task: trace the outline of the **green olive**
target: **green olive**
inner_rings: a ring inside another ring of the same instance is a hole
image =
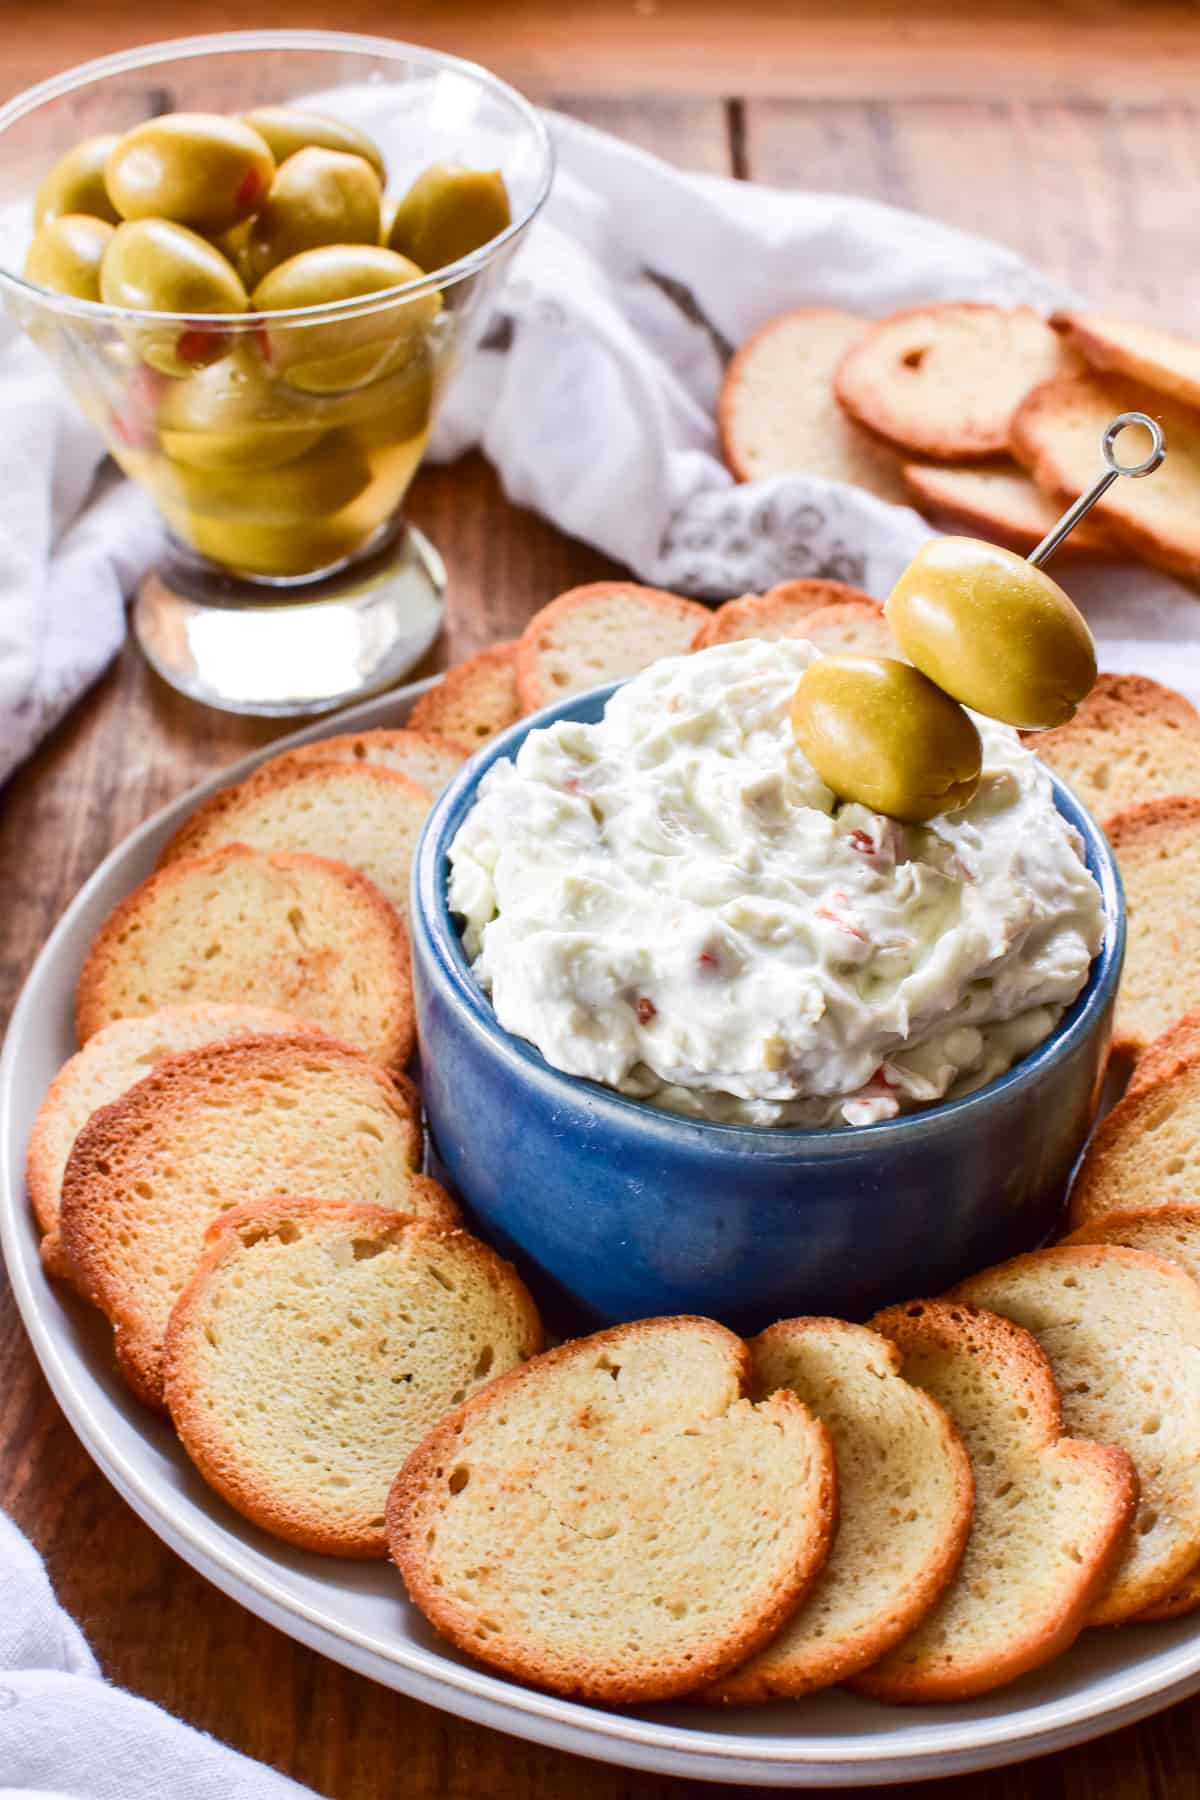
[[[275,468],[303,456],[317,445],[326,434],[320,427],[300,428],[270,421],[238,428],[197,432],[175,432],[165,428],[159,432],[163,449],[172,460],[198,469],[228,471]]]
[[[404,441],[364,443],[361,433],[355,430],[351,435],[367,453],[372,469],[372,483],[368,494],[363,497],[373,513],[375,523],[382,523],[396,512],[421,462],[425,449],[426,435],[422,434]],[[362,503],[356,503],[353,512],[362,513]]]
[[[410,258],[424,270],[437,271],[478,249],[511,225],[511,210],[503,175],[497,170],[478,170],[452,163],[433,163],[422,172],[398,203],[388,241],[391,248]]]
[[[214,114],[172,112],[144,122],[120,138],[108,157],[105,176],[108,192],[119,213],[128,220],[160,218],[210,233],[222,233],[257,210],[268,192],[275,170],[274,156],[261,136],[241,121]]]
[[[105,303],[138,310],[184,315],[245,312],[247,305],[246,290],[224,257],[205,238],[185,227],[163,219],[144,219],[120,224],[114,231],[105,258],[101,276]]]
[[[37,228],[65,214],[87,214],[115,224],[121,218],[105,187],[104,171],[109,155],[118,141],[118,134],[105,134],[85,138],[62,157],[48,172],[37,189],[34,202],[34,223]]]
[[[163,428],[182,433],[201,433],[234,430],[268,421],[290,426],[303,426],[308,422],[298,407],[292,405],[286,389],[281,393],[251,341],[240,337],[230,354],[184,381],[169,384],[159,411],[159,421]]]
[[[163,219],[143,219],[118,225],[104,257],[99,280],[103,303],[135,310],[182,315],[177,327],[168,323],[135,328],[130,338],[145,361],[168,375],[184,375],[226,353],[229,333],[199,321],[197,315],[244,313],[247,303],[245,291],[233,268],[211,243],[185,227]]]
[[[278,169],[265,202],[251,224],[244,252],[245,277],[252,287],[273,268],[304,251],[326,245],[378,243],[380,227],[380,186],[374,170],[360,157],[311,145],[297,152]]]
[[[294,460],[312,449],[338,420],[307,418],[306,403],[271,378],[251,343],[238,342],[231,353],[182,381],[172,382],[158,411],[159,432],[164,450],[175,461],[206,469],[270,468]]]
[[[358,440],[369,444],[404,442],[428,429],[434,394],[433,360],[424,344],[419,346],[416,353],[378,380],[344,394],[308,399],[308,417],[316,424],[352,428]]]
[[[901,648],[914,664],[949,694],[980,713],[1024,729],[1050,728],[1069,721],[1097,678],[1095,646],[1086,621],[1061,587],[1049,576],[1009,550],[974,539],[953,536],[934,539],[917,553],[886,602],[887,618]]]
[[[226,231],[212,235],[210,240],[232,266],[247,289],[253,284],[248,281],[248,247],[253,218],[248,218],[231,227]]]
[[[29,249],[24,266],[24,277],[40,286],[75,298],[98,302],[100,298],[100,269],[102,260],[115,232],[113,225],[92,215],[82,214],[63,214],[49,221],[39,229]]]
[[[191,511],[211,519],[232,519],[265,526],[303,525],[323,515],[334,514],[357,498],[371,480],[370,467],[361,450],[347,437],[333,435],[299,458],[274,467],[253,469],[241,467],[207,468],[181,463],[172,464],[167,478],[178,500]]]
[[[268,327],[268,359],[289,385],[313,394],[336,393],[365,385],[413,353],[441,309],[441,296],[435,289],[418,296],[397,299],[396,303],[324,322],[302,322]],[[250,302],[255,311],[270,312],[329,305],[379,294],[421,278],[423,271],[405,258],[374,244],[340,244],[305,251],[274,268],[254,289]]]
[[[386,177],[385,165],[379,149],[365,133],[337,119],[320,114],[282,106],[264,106],[244,115],[244,122],[260,135],[269,146],[278,166],[309,145],[360,156],[374,169],[382,185]]]
[[[963,708],[914,667],[891,658],[825,656],[812,663],[802,674],[792,701],[791,716],[796,741],[820,777],[842,801],[857,802],[906,822],[919,823],[966,805],[977,791],[983,757],[978,729]]]
[[[379,521],[317,516],[301,524],[269,525],[196,515],[164,496],[161,501],[163,512],[174,533],[209,559],[236,571],[273,576],[307,575],[328,569],[356,552],[369,537]]]

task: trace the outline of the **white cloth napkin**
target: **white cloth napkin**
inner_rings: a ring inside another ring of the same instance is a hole
[[[7,319],[0,318],[0,681],[0,782],[59,720],[114,656],[124,633],[124,600],[155,559],[161,530],[148,499],[106,465],[104,447],[96,431],[80,415],[49,364]]]
[[[1051,306],[1071,298],[1008,250],[859,198],[790,193],[684,173],[566,118],[551,118],[560,166],[553,198],[524,243],[476,355],[453,388],[436,432],[434,454],[444,460],[478,444],[498,467],[508,493],[662,586],[714,598],[817,572],[856,582],[882,597],[929,530],[916,513],[828,481],[797,477],[737,486],[716,456],[712,416],[725,353],[768,317],[796,304],[829,302],[876,315],[925,298],[986,298]],[[147,500],[126,484],[97,479],[103,449],[32,347],[9,328],[0,342],[0,780],[19,762],[105,666],[124,633],[122,600],[157,554],[160,531]],[[11,1792],[100,1800],[296,1795],[301,1790],[102,1683],[78,1630],[59,1612],[31,1547],[0,1519],[0,1778]],[[1200,603],[1175,583],[1133,566],[1069,574],[1100,640],[1103,666],[1155,674],[1200,701]],[[387,94],[377,89],[337,110],[368,125],[388,150]]]
[[[311,1791],[239,1755],[205,1734],[178,1722],[158,1708],[104,1682],[82,1633],[57,1604],[39,1557],[12,1523],[0,1514],[0,1800],[156,1800],[311,1800]]]
[[[737,485],[717,458],[712,419],[724,355],[764,319],[793,305],[828,302],[875,315],[925,298],[979,298],[1053,306],[1073,298],[1009,250],[910,214],[853,197],[796,193],[686,173],[573,120],[550,116],[560,166],[553,195],[521,248],[480,347],[448,396],[431,453],[444,460],[478,444],[497,466],[510,496],[624,562],[654,584],[715,599],[814,571],[833,574],[883,596],[928,529],[916,513],[822,479],[797,477]],[[153,560],[160,540],[150,504],[126,485],[92,495],[102,449],[34,349],[8,327],[0,345],[0,386],[6,406],[0,454],[0,780],[25,755],[105,666],[124,632],[121,599]],[[1070,571],[1070,589],[1091,617],[1106,667],[1158,675],[1200,702],[1200,606],[1180,585],[1136,566]],[[337,110],[370,126],[388,151],[391,97],[377,88],[339,94]]]

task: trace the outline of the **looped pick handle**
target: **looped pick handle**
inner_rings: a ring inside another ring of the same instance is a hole
[[[1035,567],[1041,567],[1081,519],[1085,516],[1116,480],[1123,476],[1136,479],[1149,475],[1160,466],[1166,453],[1165,438],[1159,423],[1146,414],[1137,411],[1122,413],[1110,422],[1102,435],[1102,451],[1106,468],[1089,489],[1080,496],[1055,524],[1026,560]],[[1130,425],[1140,426],[1150,434],[1151,452],[1139,463],[1123,464],[1117,456],[1116,443],[1121,433]]]

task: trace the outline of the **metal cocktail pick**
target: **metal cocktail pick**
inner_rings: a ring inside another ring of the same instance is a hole
[[[1105,471],[1066,511],[1026,559],[1033,567],[1041,567],[1073,529],[1119,477],[1141,478],[1155,471],[1161,464],[1166,453],[1165,439],[1159,424],[1148,415],[1137,411],[1121,413],[1109,423],[1102,436],[1102,451],[1106,467]],[[1152,442],[1151,452],[1142,462],[1126,465],[1117,459],[1115,443],[1121,432],[1129,425],[1139,425],[1149,432]]]

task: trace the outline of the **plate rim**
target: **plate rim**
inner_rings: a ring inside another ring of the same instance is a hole
[[[420,1647],[392,1643],[343,1622],[259,1573],[234,1531],[215,1516],[173,1513],[154,1476],[133,1468],[104,1425],[89,1414],[70,1367],[70,1353],[28,1270],[18,1233],[28,1229],[23,1182],[9,1182],[15,1139],[13,1073],[41,983],[91,896],[146,842],[209,794],[249,773],[263,761],[299,745],[353,730],[403,725],[413,701],[436,684],[437,675],[390,691],[280,737],[174,797],[111,848],[64,909],[21,984],[0,1055],[0,1243],[19,1313],[32,1350],[69,1425],[103,1475],[161,1541],[232,1599],[318,1652],[417,1699],[523,1738],[591,1757],[656,1772],[759,1785],[873,1785],[983,1770],[1079,1743],[1168,1707],[1200,1688],[1200,1631],[1167,1652],[1168,1669],[1139,1675],[1138,1665],[1119,1674],[1120,1698],[1082,1694],[1039,1702],[1015,1728],[1012,1714],[931,1724],[904,1747],[883,1752],[857,1736],[807,1749],[804,1733],[787,1742],[740,1738],[545,1694]]]

